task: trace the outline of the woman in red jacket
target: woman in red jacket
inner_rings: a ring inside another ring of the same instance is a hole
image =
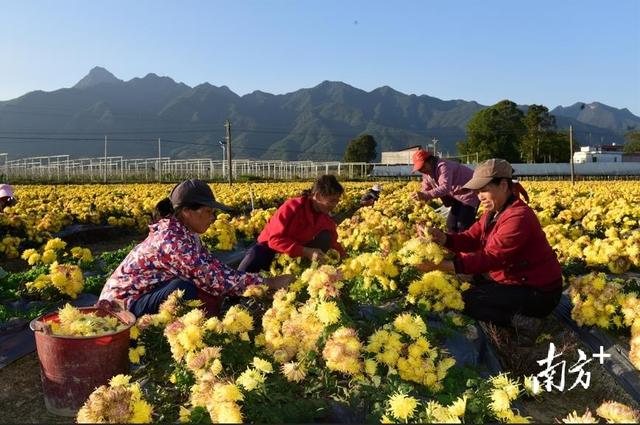
[[[512,324],[525,330],[541,323],[531,319],[545,317],[557,306],[562,292],[562,279],[561,268],[556,256],[548,242],[534,211],[513,193],[512,168],[508,162],[500,159],[491,159],[476,167],[471,180],[464,186],[476,191],[485,214],[466,231],[461,233],[446,233],[434,228],[425,230],[435,242],[446,247],[456,254],[453,260],[444,261],[438,265],[427,263],[419,267],[422,271],[438,270],[474,275],[473,286],[462,294],[465,304],[464,313],[474,318],[500,325]]]
[[[238,268],[239,272],[256,272],[269,269],[276,253],[285,253],[293,257],[304,257],[312,260],[321,260],[330,248],[337,250],[342,257],[346,253],[337,240],[336,223],[329,214],[335,209],[343,193],[344,189],[333,175],[323,175],[316,180],[311,190],[303,192],[302,196],[289,199],[280,207],[269,221],[257,239],[257,244],[250,248]]]

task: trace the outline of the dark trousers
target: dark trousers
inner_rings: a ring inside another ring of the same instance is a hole
[[[470,206],[462,203],[456,200],[452,200],[451,207],[447,220],[447,227],[448,231],[458,233],[468,229],[476,220],[477,207]]]
[[[171,293],[177,290],[183,290],[184,294],[183,299],[188,300],[193,300],[198,298],[198,288],[191,282],[179,279],[175,279],[167,283],[160,285],[156,288],[142,295],[137,299],[129,304],[129,311],[133,313],[137,318],[145,314],[154,314],[158,313],[160,305],[168,298]]]
[[[514,314],[518,313],[526,316],[542,318],[551,313],[558,304],[562,293],[562,285],[560,281],[557,290],[549,292],[540,291],[531,287],[518,285],[504,285],[487,279],[482,276],[474,276],[474,280],[471,288],[462,293],[465,306],[463,313],[473,318],[502,326],[509,325]]]
[[[269,270],[272,262],[276,254],[276,251],[270,248],[267,243],[257,243],[248,250],[240,264],[237,270],[244,272],[256,273],[263,270]],[[331,237],[329,231],[323,230],[313,240],[305,245],[305,247],[314,248],[318,248],[326,252],[331,248]]]

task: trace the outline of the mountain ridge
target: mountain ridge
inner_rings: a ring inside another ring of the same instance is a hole
[[[102,156],[104,150],[93,133],[114,138],[109,154],[131,157],[154,157],[158,138],[166,140],[162,152],[177,158],[199,156],[222,157],[218,141],[224,138],[224,120],[232,121],[233,149],[236,158],[339,160],[349,140],[367,131],[378,140],[378,151],[404,148],[416,144],[426,145],[433,137],[438,139],[438,148],[444,153],[455,154],[455,143],[465,138],[466,123],[480,110],[487,107],[477,102],[460,99],[444,100],[424,94],[406,94],[385,85],[368,92],[340,81],[325,80],[315,86],[283,94],[273,94],[258,90],[240,96],[225,85],[218,86],[205,82],[192,87],[168,77],[152,73],[126,81],[120,80],[104,68],[95,67],[74,86],[48,92],[34,91],[0,104],[0,146],[13,157],[72,153],[76,156]],[[566,107],[560,105],[551,110],[561,129],[573,124],[576,142],[584,144],[594,140],[621,143],[623,134],[631,128],[640,128],[640,119],[626,108],[620,109],[598,102],[576,103]],[[45,134],[47,138],[58,138],[59,143],[34,140],[34,134]],[[87,137],[81,142],[68,142],[71,133]]]

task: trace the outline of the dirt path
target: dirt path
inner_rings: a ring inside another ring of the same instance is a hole
[[[44,399],[40,377],[40,366],[36,353],[31,353],[8,366],[0,370],[0,408],[3,423],[75,423],[74,418],[67,418],[54,415],[47,411],[44,404]]]

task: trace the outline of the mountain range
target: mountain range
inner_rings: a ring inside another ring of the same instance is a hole
[[[348,141],[362,133],[372,134],[378,142],[378,152],[399,149],[419,144],[424,146],[436,137],[438,151],[454,155],[456,142],[465,139],[466,125],[476,112],[486,107],[474,101],[443,100],[425,95],[405,94],[386,86],[368,92],[341,82],[325,81],[314,87],[277,95],[259,91],[240,96],[225,86],[218,87],[205,82],[194,87],[151,73],[144,77],[123,81],[104,68],[95,67],[74,86],[49,92],[33,91],[15,99],[0,102],[0,151],[8,153],[10,158],[66,154],[75,158],[103,156],[106,136],[108,156],[122,155],[126,157],[158,157],[158,138],[162,155],[177,158],[212,157],[218,160],[222,155],[219,142],[225,138],[225,120],[230,120],[234,158],[301,160],[340,160]],[[619,109],[597,102],[579,102],[567,107],[559,106],[551,110],[561,130],[573,124],[575,141],[579,144],[623,143],[626,131],[640,128],[640,118],[625,108]]]

